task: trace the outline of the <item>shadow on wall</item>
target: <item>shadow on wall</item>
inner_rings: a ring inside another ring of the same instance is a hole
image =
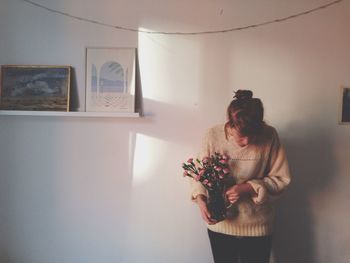
[[[330,137],[326,132],[316,133],[313,131],[323,130],[315,128],[307,134],[301,134],[291,139],[282,140],[285,146],[287,152],[292,176],[292,183],[289,189],[282,198],[278,204],[274,238],[274,254],[276,263],[296,263],[316,263],[315,252],[315,238],[313,226],[315,222],[313,218],[311,205],[310,201],[313,195],[321,191],[333,180],[335,162],[330,141]],[[299,129],[293,126],[294,131],[305,129]]]
[[[72,67],[71,70],[71,74],[70,93],[70,99],[69,103],[70,107],[70,111],[78,111],[81,105],[80,106],[79,100],[78,87],[75,68]],[[84,109],[80,110],[83,111],[84,111]]]

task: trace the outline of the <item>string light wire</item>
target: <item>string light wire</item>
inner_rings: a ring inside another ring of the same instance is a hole
[[[113,28],[119,30],[134,32],[150,34],[167,35],[199,35],[212,34],[225,33],[243,30],[265,26],[270,24],[283,22],[289,20],[312,13],[327,8],[336,4],[338,4],[345,0],[336,0],[326,4],[319,6],[318,7],[301,12],[288,16],[255,24],[240,27],[236,27],[227,29],[219,30],[208,31],[188,32],[175,32],[155,31],[145,30],[126,27],[106,23],[95,20],[74,15],[61,11],[53,9],[30,0],[19,0],[29,4],[36,7],[43,9],[47,11],[77,20],[106,27]]]

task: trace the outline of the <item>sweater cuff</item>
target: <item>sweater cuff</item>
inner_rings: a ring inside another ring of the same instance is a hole
[[[207,197],[207,193],[204,189],[204,191],[202,190],[197,189],[199,190],[197,190],[193,192],[192,193],[191,199],[192,201],[196,201],[196,200],[199,195],[203,195]]]
[[[261,180],[257,180],[250,180],[245,183],[247,183],[251,185],[254,190],[256,194],[257,195],[252,196],[252,200],[253,200],[255,204],[259,205],[265,202],[268,198],[268,196],[266,188],[263,181]]]

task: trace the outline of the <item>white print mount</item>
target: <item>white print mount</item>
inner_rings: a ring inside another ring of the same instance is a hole
[[[136,49],[134,48],[86,48],[86,112],[106,112],[127,113],[131,113],[135,112],[135,61]]]

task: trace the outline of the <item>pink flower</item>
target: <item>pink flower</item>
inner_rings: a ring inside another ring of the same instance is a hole
[[[224,168],[223,170],[224,174],[228,174],[229,173],[229,169],[228,168]]]
[[[223,179],[224,178],[224,174],[220,173],[219,176],[220,179]]]
[[[228,162],[227,159],[223,159],[219,161],[221,164],[226,164]]]
[[[189,158],[187,161],[187,163],[193,163],[193,158]]]
[[[202,164],[207,164],[209,162],[209,158],[208,157],[204,157],[202,161],[204,163]]]
[[[228,156],[224,154],[224,156],[223,154],[221,158],[224,160],[228,160]]]
[[[203,184],[207,185],[209,182],[206,178],[203,182]]]
[[[215,166],[214,169],[219,172],[223,169],[222,168],[218,166]]]
[[[212,186],[212,183],[211,184],[210,182],[206,184],[210,187]]]
[[[184,171],[183,175],[184,177],[188,176],[188,171]]]

